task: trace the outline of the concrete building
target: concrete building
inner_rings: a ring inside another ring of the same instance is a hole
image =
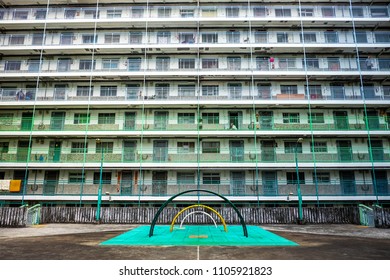
[[[112,205],[160,204],[171,196],[185,190],[201,188],[216,192],[239,204],[264,204],[283,205],[301,198],[304,204],[354,204],[362,202],[387,204],[390,198],[389,180],[390,154],[390,7],[388,1],[249,1],[200,0],[196,1],[96,0],[2,0],[0,14],[0,179],[4,186],[0,196],[0,205],[15,205],[24,203],[96,205],[100,186],[104,204]],[[7,191],[8,180],[21,180],[20,190]],[[180,201],[193,200],[196,195],[181,196]]]

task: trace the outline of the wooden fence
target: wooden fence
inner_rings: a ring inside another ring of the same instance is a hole
[[[22,227],[26,226],[27,220],[27,213],[28,211],[26,207],[0,207],[0,227]]]
[[[375,227],[384,228],[390,228],[390,209],[386,209],[374,207],[375,221]]]
[[[359,224],[359,212],[357,207],[338,207],[336,208],[328,207],[318,208],[303,208],[303,216],[306,223],[313,224]],[[247,224],[289,224],[296,223],[298,215],[298,209],[291,207],[263,208],[253,208],[247,207],[245,208],[239,208],[241,214]],[[110,223],[115,224],[150,224],[159,208],[145,207],[136,208],[126,207],[102,207],[100,222],[108,224]],[[41,223],[95,223],[96,207],[43,207],[41,213]],[[185,223],[211,224],[213,222],[208,215],[199,214],[186,216],[190,211],[184,213],[178,218],[177,223],[181,223],[182,219],[186,218]],[[215,208],[225,220],[227,224],[239,224],[239,218],[235,211],[231,208],[227,207]],[[162,224],[170,224],[175,216],[182,208],[167,207],[162,211],[157,223]],[[216,221],[220,223],[219,219],[215,213],[208,211],[207,212]]]

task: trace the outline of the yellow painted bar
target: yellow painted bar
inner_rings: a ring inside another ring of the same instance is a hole
[[[195,204],[187,207],[183,209],[173,218],[170,228],[170,232],[174,231],[173,230],[174,225],[176,220],[179,216],[181,214],[185,211],[189,209],[197,207],[201,207],[207,209],[208,209],[213,212],[220,218],[222,223],[224,227],[224,231],[227,232],[227,227],[224,218],[214,209],[208,206],[199,204]]]

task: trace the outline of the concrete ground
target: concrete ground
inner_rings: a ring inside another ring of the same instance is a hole
[[[155,260],[159,259],[172,260],[192,260],[196,259],[205,260],[258,260],[262,259],[271,260],[310,260],[314,259],[321,260],[362,260],[366,259],[375,260],[390,260],[390,229],[384,229],[372,228],[355,225],[261,225],[261,227],[299,244],[301,246],[287,247],[279,246],[261,247],[215,246],[211,247],[183,246],[144,247],[122,246],[99,246],[101,242],[116,236],[137,226],[133,225],[103,224],[99,225],[87,224],[45,224],[23,228],[0,228],[0,260],[28,260],[32,259],[47,260],[123,260],[127,259],[140,260]]]

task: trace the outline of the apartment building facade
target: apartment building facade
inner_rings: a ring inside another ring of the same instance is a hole
[[[0,181],[20,180],[20,189],[11,191],[4,186],[0,196],[0,202],[4,205],[27,203],[96,205],[99,187],[106,205],[160,204],[174,194],[191,189],[205,189],[219,193],[238,203],[283,205],[297,199],[299,186],[304,204],[354,204],[362,202],[386,204],[390,198],[389,175],[390,157],[390,5],[385,1],[238,1],[139,1],[71,0],[3,1],[0,10],[0,110]],[[179,198],[182,202],[194,199],[192,195]]]

